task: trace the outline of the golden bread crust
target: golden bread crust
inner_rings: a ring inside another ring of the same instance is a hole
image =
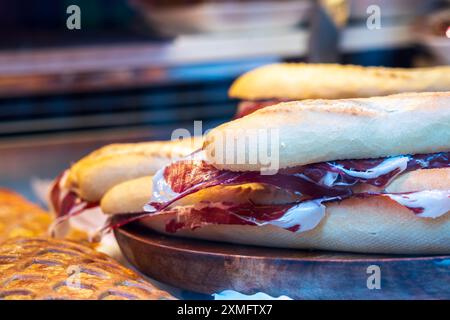
[[[349,159],[373,158],[406,154],[432,153],[450,150],[450,91],[440,93],[412,93],[370,98],[331,100],[310,100],[282,103],[259,110],[247,116],[224,124],[212,130],[206,135],[204,145],[207,161],[220,169],[236,171],[259,171],[271,166],[263,163],[260,153],[266,154],[268,150],[272,152],[272,165],[277,169],[326,161]],[[270,137],[268,141],[259,137],[255,143],[250,144],[256,131]],[[240,163],[225,161],[228,159],[245,159]],[[257,161],[250,161],[253,153],[258,155]]]
[[[46,236],[53,219],[51,215],[35,204],[30,202],[20,195],[10,190],[0,188],[0,243],[5,240],[17,237],[22,237],[22,238]],[[81,231],[71,228],[69,233],[67,234],[67,238],[73,240],[83,242],[87,242],[87,234]]]
[[[443,91],[450,91],[450,66],[444,66],[425,68],[405,69],[401,68],[367,67],[352,65],[324,64],[281,63],[268,65],[249,71],[237,79],[232,85],[229,91],[230,97],[246,100],[281,99],[295,100],[324,98],[331,99],[366,97],[378,96],[406,92]]]
[[[0,299],[38,299],[74,299],[97,300],[123,300],[146,299],[173,299],[168,293],[159,290],[146,282],[131,270],[124,267],[111,258],[104,254],[76,243],[68,241],[44,238],[16,238],[4,242],[0,247]]]
[[[161,141],[126,144],[114,144],[106,146],[95,151],[80,160],[71,167],[65,185],[66,188],[72,189],[76,190],[80,197],[85,200],[93,202],[99,201],[106,192],[108,190],[115,185],[128,180],[153,174],[160,168],[165,165],[173,159],[187,155],[201,146],[201,138],[196,138],[179,141]]]

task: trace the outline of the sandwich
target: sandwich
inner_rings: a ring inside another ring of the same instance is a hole
[[[280,63],[263,66],[246,73],[237,79],[232,85],[229,91],[229,96],[240,100],[236,117],[237,118],[247,115],[261,108],[276,104],[280,102],[307,99],[334,99],[368,97],[410,92],[423,92],[450,91],[450,66],[446,66],[410,69],[377,67],[367,67],[351,65],[291,63]]]
[[[259,110],[247,116],[224,124],[212,130],[205,136],[202,148],[189,156],[175,161],[161,168],[153,177],[149,176],[119,184],[106,193],[101,202],[102,210],[111,217],[104,232],[133,222],[166,235],[271,247],[393,254],[450,254],[450,92],[437,93],[409,93],[381,97],[331,100],[310,100],[282,103]]]
[[[52,229],[56,235],[65,234],[68,224],[62,224],[69,219],[80,215],[80,227],[90,233],[103,225],[105,219],[99,207],[100,200],[107,191],[115,185],[125,181],[143,176],[154,174],[160,167],[165,165],[172,160],[189,154],[198,148],[201,142],[198,138],[180,140],[116,144],[107,145],[93,152],[81,159],[57,177],[50,188],[49,197],[49,206],[57,218]],[[71,219],[75,224],[77,220]],[[81,213],[86,213],[81,217]]]

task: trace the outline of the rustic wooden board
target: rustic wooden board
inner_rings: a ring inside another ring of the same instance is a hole
[[[450,299],[450,256],[414,256],[368,255],[297,250],[290,250],[245,246],[164,236],[145,229],[135,223],[116,230],[115,234],[122,251],[126,258],[142,272],[150,277],[173,286],[192,291],[209,294],[229,289],[248,294],[264,292],[273,296],[287,295],[296,299]],[[373,265],[380,266],[381,289],[368,289],[367,284],[368,279],[373,273],[368,273],[368,267]]]

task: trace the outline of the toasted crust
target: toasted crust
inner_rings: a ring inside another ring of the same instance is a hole
[[[311,100],[283,103],[265,108],[247,116],[224,124],[212,130],[206,135],[204,145],[207,160],[218,168],[237,171],[276,169],[325,161],[348,159],[372,158],[405,154],[432,153],[450,150],[450,91],[440,93],[412,93],[370,98],[331,100]],[[271,153],[269,166],[260,155],[266,155],[268,149]],[[249,161],[256,155],[258,161]],[[236,159],[241,159],[236,165]]]
[[[165,300],[174,298],[166,292],[160,290],[144,280],[131,270],[121,265],[106,255],[76,243],[68,241],[45,238],[16,238],[4,242],[0,247],[0,298],[10,300],[27,300],[31,299],[42,300],[65,299],[102,300],[147,300],[154,299]]]
[[[367,97],[407,92],[444,91],[450,91],[450,66],[410,69],[375,67],[366,67],[351,65],[321,64],[287,63],[274,64],[261,67],[244,74],[233,83],[229,91],[230,97],[246,100],[279,99],[287,99],[294,100],[323,98],[329,99]]]
[[[173,159],[187,155],[201,146],[201,138],[196,138],[179,141],[162,141],[127,144],[115,144],[106,146],[93,152],[76,163],[71,168],[65,186],[66,188],[75,189],[81,198],[85,200],[95,202],[100,200],[107,190],[119,183],[136,178],[153,174],[160,168],[165,165]]]
[[[269,225],[258,227],[239,225],[209,225],[193,230],[181,230],[173,234],[169,233],[167,235],[262,246],[302,249],[312,249],[369,253],[396,254],[450,254],[450,212],[436,219],[417,218],[412,212],[392,201],[381,197],[367,199],[349,199],[341,202],[327,205],[326,216],[318,227],[310,231],[299,234]],[[155,216],[141,220],[141,223],[161,233],[165,233],[165,223],[175,217],[170,214]]]

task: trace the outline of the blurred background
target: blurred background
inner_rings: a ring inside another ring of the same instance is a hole
[[[204,130],[231,119],[237,104],[226,96],[228,87],[237,76],[248,70],[264,64],[279,61],[333,62],[367,65],[405,67],[450,64],[450,2],[442,0],[324,0],[320,1],[300,0],[270,1],[261,0],[233,1],[179,0],[164,1],[160,0],[0,0],[0,185],[15,189],[33,199],[32,187],[45,179],[50,179],[88,152],[104,144],[115,142],[169,139],[173,129],[184,127],[193,130],[193,120],[202,120]],[[81,13],[81,29],[69,30],[65,24],[70,15],[66,11],[71,4],[79,6]],[[381,26],[368,25],[368,18],[378,7],[381,15]]]

